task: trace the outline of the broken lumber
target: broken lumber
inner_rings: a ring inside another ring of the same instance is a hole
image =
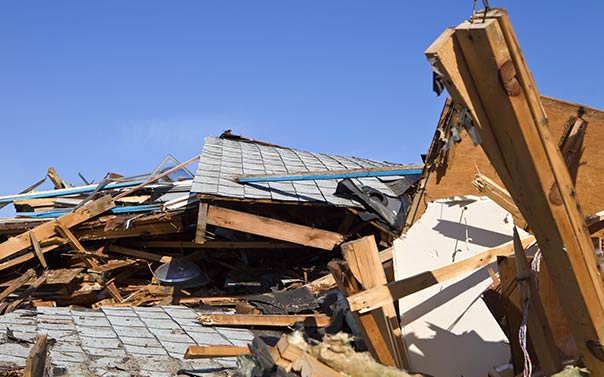
[[[225,345],[209,345],[207,346],[189,346],[186,351],[184,355],[184,359],[200,359],[220,357],[236,357],[242,354],[250,354],[250,351],[248,347]]]
[[[110,196],[105,196],[91,202],[75,211],[64,215],[55,220],[59,222],[68,229],[102,213],[115,206]],[[30,247],[31,245],[31,237],[29,232],[25,232],[17,236],[13,237],[0,244],[0,260],[6,259]],[[52,221],[44,223],[33,228],[31,232],[33,233],[36,240],[41,243],[45,240],[56,235],[56,222]],[[19,263],[36,257],[34,252],[22,257]],[[0,271],[12,265],[4,263],[0,265]],[[56,248],[57,246],[44,248],[42,252],[47,252]]]
[[[363,313],[367,312],[379,307],[385,303],[395,301],[421,290],[483,267],[494,262],[499,255],[507,256],[513,254],[514,247],[512,240],[500,246],[490,249],[484,251],[462,260],[439,268],[431,271],[422,272],[404,279],[395,281],[369,289],[348,297],[347,299],[351,311]],[[522,239],[523,247],[535,241],[533,236],[527,236]]]
[[[343,236],[337,233],[323,230],[315,229],[310,227],[256,215],[224,208],[213,206],[208,207],[207,223],[212,225],[267,237],[330,251],[343,241]]]
[[[295,315],[269,315],[241,314],[204,314],[197,317],[201,324],[208,326],[254,326],[283,327],[292,326],[297,323],[301,322],[304,326],[313,327],[325,327],[329,326],[331,319],[329,316],[323,314]]]
[[[26,360],[26,365],[24,371],[24,377],[37,377],[44,376],[45,374],[46,358],[47,354],[48,338],[46,334],[39,337],[33,347],[28,356]]]
[[[528,69],[505,10],[496,9],[476,16],[483,22],[464,22],[452,31],[448,30],[425,52],[445,77],[444,83],[455,101],[467,105],[483,139],[482,147],[532,230],[543,253],[545,262],[557,288],[572,331],[585,363],[591,373],[604,376],[604,356],[602,352],[604,335],[604,287],[597,267],[596,256],[567,167],[557,144],[553,141],[534,81]]]

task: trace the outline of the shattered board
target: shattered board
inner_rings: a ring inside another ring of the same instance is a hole
[[[482,292],[492,283],[486,267],[423,290],[400,300],[401,324],[408,350],[412,370],[437,376],[483,377],[494,366],[509,362],[510,354],[507,338],[481,299]],[[475,254],[512,240],[513,219],[508,213],[489,199],[468,196],[429,203],[426,212],[410,229],[408,233],[395,241],[394,246],[395,276],[397,280],[463,260]],[[496,262],[490,265],[496,270]],[[521,236],[527,234],[521,231]]]

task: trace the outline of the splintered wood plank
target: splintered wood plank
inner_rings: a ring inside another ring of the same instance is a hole
[[[99,265],[93,268],[89,268],[88,271],[91,272],[102,273],[106,273],[110,272],[130,266],[138,262],[135,260],[126,259],[124,260],[110,260],[107,264]]]
[[[244,314],[206,314],[198,316],[198,320],[204,325],[211,326],[260,326],[281,327],[292,326],[300,321],[304,326],[321,327],[325,327],[329,326],[331,319],[329,316],[321,314],[317,315],[266,315]]]
[[[376,337],[381,337],[388,354],[384,357],[378,354],[373,356],[393,364],[383,364],[396,366],[400,368],[409,368],[406,346],[403,339],[398,319],[392,299],[388,299],[378,308],[367,313],[358,314],[359,324],[365,329],[369,342],[380,344]],[[356,240],[347,242],[341,245],[343,255],[354,277],[360,284],[362,288],[367,289],[378,287],[387,284],[387,280],[374,237],[369,236]],[[369,317],[373,320],[363,320]]]
[[[131,247],[167,248],[188,249],[280,249],[301,248],[304,246],[287,242],[275,241],[207,241],[202,244],[199,244],[195,242],[177,241],[140,241],[124,241],[125,245]]]
[[[28,356],[26,360],[26,365],[24,371],[24,377],[36,377],[45,376],[44,372],[46,364],[47,349],[48,343],[48,339],[46,334],[39,337],[33,347]]]
[[[604,337],[604,287],[597,265],[595,252],[567,167],[557,144],[553,139],[533,78],[529,71],[506,13],[499,9],[483,22],[463,23],[455,29],[453,40],[457,42],[456,54],[447,62],[441,59],[441,66],[447,66],[444,82],[454,99],[473,105],[472,114],[483,140],[482,147],[532,230],[544,255],[544,260],[559,292],[562,304],[586,366],[593,374],[604,375],[604,356],[601,350]],[[475,92],[467,98],[460,98],[458,86],[473,87]],[[458,68],[462,61],[467,70],[460,74]],[[449,74],[457,70],[457,76]]]
[[[409,295],[429,287],[457,277],[463,274],[470,272],[488,265],[494,262],[498,256],[505,256],[512,255],[514,251],[513,240],[502,245],[482,252],[457,262],[429,271],[422,272],[404,279],[398,280],[363,291],[347,298],[349,305],[351,311],[367,312],[376,308],[391,300],[398,300]],[[527,236],[522,238],[522,244],[526,247],[536,239],[532,236]]]
[[[208,212],[208,204],[203,202],[199,202],[197,221],[195,239],[195,243],[200,244],[204,244],[206,241],[206,236],[205,238],[206,231]]]
[[[34,270],[30,269],[30,270],[26,271],[22,276],[16,279],[6,288],[0,294],[0,301],[3,300],[16,290],[23,286],[26,282],[30,280],[31,278],[36,276]]]
[[[516,205],[508,191],[489,178],[481,174],[477,174],[472,182],[476,189],[482,194],[488,197],[501,207],[507,211],[513,216],[515,224],[522,229],[526,229],[527,225],[520,211]]]
[[[131,256],[134,257],[153,261],[163,263],[171,262],[173,258],[170,256],[166,256],[129,248],[117,245],[110,245],[109,250],[113,252]]]
[[[91,202],[75,211],[61,216],[57,220],[61,222],[66,228],[70,228],[102,213],[116,206],[109,195],[103,197]],[[31,238],[29,232],[25,232],[17,236],[13,237],[0,244],[0,261],[15,255],[31,246]],[[31,230],[36,238],[41,244],[47,239],[56,235],[56,225],[54,220],[37,226]],[[36,258],[32,252],[25,260]],[[48,252],[57,246],[50,248],[45,248],[42,252]],[[7,268],[3,264],[0,268],[0,270]]]
[[[44,268],[48,268],[48,266],[42,251],[41,247],[36,238],[34,232],[30,231],[29,230],[30,241],[33,246],[36,257],[37,257]]]
[[[236,357],[242,354],[250,354],[250,351],[248,347],[239,346],[217,345],[208,345],[206,346],[189,346],[186,351],[184,355],[184,359],[202,359],[206,358],[227,357]]]
[[[80,251],[77,255],[84,263],[88,268],[95,268],[99,265],[93,258],[89,258],[87,255],[91,253],[82,245],[74,234],[57,218],[56,223],[57,229],[60,234],[67,239],[69,243],[73,246],[74,250]]]
[[[343,236],[337,233],[313,228],[305,226],[247,213],[209,205],[207,223],[212,225],[267,237],[326,250],[331,250],[343,241]]]

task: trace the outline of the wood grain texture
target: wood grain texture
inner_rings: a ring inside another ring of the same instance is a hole
[[[343,241],[343,236],[337,233],[318,229],[269,218],[224,208],[213,206],[208,207],[207,223],[212,225],[267,237],[326,250],[331,250]]]

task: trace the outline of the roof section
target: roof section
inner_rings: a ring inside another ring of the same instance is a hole
[[[360,204],[348,199],[341,198],[334,195],[339,180],[333,179],[284,182],[250,183],[240,184],[234,180],[244,174],[271,174],[370,168],[394,166],[400,167],[400,165],[374,161],[360,158],[335,156],[310,152],[240,140],[233,140],[211,137],[206,137],[191,192],[232,198],[249,199],[265,199],[279,201],[302,202],[324,202],[339,206],[360,207]],[[366,185],[390,195],[396,195],[380,178],[356,178],[352,180],[360,186]],[[402,177],[388,177],[388,181]]]

